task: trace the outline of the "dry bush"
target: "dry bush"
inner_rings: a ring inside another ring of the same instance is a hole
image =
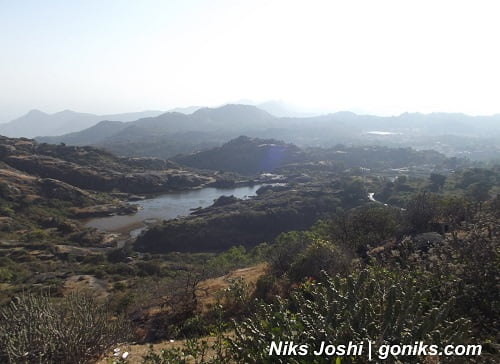
[[[19,298],[15,299],[7,306],[0,309],[0,362],[4,363],[88,363],[94,361],[106,350],[130,337],[130,326],[123,318],[111,317],[106,304],[100,302],[91,294],[74,294],[54,302],[48,295],[37,296],[29,294]]]

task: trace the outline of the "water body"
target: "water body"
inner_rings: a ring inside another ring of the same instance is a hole
[[[383,203],[375,199],[374,196],[375,193],[368,193],[368,199],[373,202],[377,203],[382,204],[385,206],[389,206],[387,205],[389,204]]]
[[[131,231],[132,236],[136,235],[144,228],[146,224],[158,221],[172,219],[181,216],[189,215],[192,209],[200,207],[204,208],[213,204],[214,200],[223,195],[229,196],[234,195],[235,197],[244,199],[256,195],[256,191],[263,185],[254,185],[252,186],[243,186],[231,188],[220,188],[208,187],[200,189],[176,192],[160,195],[156,197],[135,202],[142,209],[133,215],[118,215],[96,218],[92,219],[85,224],[88,227],[93,227],[103,231],[112,232],[120,232]]]
[[[366,134],[377,135],[385,136],[394,135],[400,135],[403,133],[399,133],[384,131],[368,131],[370,132],[366,132]]]

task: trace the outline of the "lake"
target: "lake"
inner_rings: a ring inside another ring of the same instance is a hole
[[[156,197],[132,203],[139,205],[141,209],[135,215],[118,215],[95,218],[88,221],[84,226],[93,227],[103,231],[114,232],[123,232],[132,230],[131,235],[136,235],[149,223],[176,218],[176,217],[189,215],[192,209],[200,207],[204,208],[213,204],[214,200],[223,195],[229,196],[234,195],[235,197],[244,199],[256,195],[256,191],[263,185],[255,185],[251,186],[242,186],[231,188],[223,188],[207,187],[199,189],[168,193],[160,195]]]

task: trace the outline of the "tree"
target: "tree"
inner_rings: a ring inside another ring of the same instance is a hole
[[[431,186],[436,187],[434,188],[438,191],[441,190],[444,186],[446,180],[446,176],[441,174],[436,173],[432,173],[431,172],[430,177]]]
[[[311,238],[304,233],[294,231],[280,234],[275,240],[275,242],[271,247],[268,258],[271,270],[275,276],[281,276],[287,272],[288,272],[294,260],[311,242]]]
[[[289,275],[292,280],[297,282],[307,277],[319,278],[321,271],[325,271],[330,274],[335,274],[339,273],[344,275],[348,273],[350,269],[351,258],[343,252],[341,251],[340,247],[334,245],[329,241],[317,239],[310,244],[301,254],[296,257],[290,269]]]
[[[492,186],[488,184],[483,182],[477,182],[470,184],[467,188],[466,195],[476,202],[480,202],[485,201],[489,199],[489,192]]]
[[[435,196],[425,191],[424,191],[417,194],[407,205],[406,217],[411,229],[416,230],[416,232],[427,232],[431,223],[439,214],[438,202]]]
[[[363,181],[360,178],[356,178],[345,186],[343,196],[344,194],[344,201],[348,204],[353,204],[357,202],[366,198],[367,194]]]
[[[385,240],[392,236],[400,227],[398,222],[400,219],[400,211],[401,210],[376,204],[368,206],[359,207],[348,212],[343,212],[336,215],[326,222],[326,233],[333,243],[340,246],[346,251],[350,251],[362,254],[366,251],[367,247],[379,245]]]

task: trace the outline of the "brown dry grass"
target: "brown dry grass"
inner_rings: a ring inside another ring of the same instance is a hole
[[[257,280],[267,271],[268,266],[265,262],[257,265],[246,268],[238,269],[223,276],[209,279],[203,281],[199,284],[198,303],[199,301],[198,309],[200,313],[206,313],[210,311],[213,306],[217,303],[217,297],[220,292],[229,286],[231,279],[243,277],[249,288],[250,292],[254,291]],[[169,349],[177,347],[181,348],[185,345],[185,340],[168,340],[154,344],[120,344],[115,347],[120,349],[119,353],[128,352],[127,363],[136,364],[142,363],[144,357],[148,352],[151,345],[156,352],[158,352],[163,349]],[[97,364],[104,364],[111,363],[113,358],[113,353],[111,352]],[[207,341],[209,348],[216,338],[209,336],[199,339]]]
[[[151,345],[154,351],[159,354],[161,350],[168,349],[176,348],[180,348],[184,347],[186,340],[167,340],[162,342],[153,344],[121,344],[116,346],[116,348],[120,349],[118,356],[113,356],[113,351],[110,351],[105,358],[98,362],[97,364],[105,364],[112,363],[113,359],[118,359],[123,353],[128,352],[127,363],[134,364],[139,364],[143,362],[143,357],[149,352]],[[207,341],[209,347],[212,346],[216,339],[217,338],[208,336],[200,339]],[[209,356],[215,355],[209,351],[207,354]]]
[[[208,279],[202,282],[198,286],[199,290],[197,291],[198,299],[198,309],[200,313],[206,313],[210,311],[217,302],[218,295],[226,288],[229,287],[230,281],[231,279],[240,278],[244,279],[249,288],[250,293],[254,291],[257,280],[267,271],[268,266],[265,262],[257,265],[232,271],[224,276]]]
[[[67,278],[64,284],[63,290],[63,294],[66,295],[72,292],[84,291],[89,290],[97,294],[97,297],[107,297],[109,288],[109,284],[106,280],[99,279],[91,275],[75,275]]]

